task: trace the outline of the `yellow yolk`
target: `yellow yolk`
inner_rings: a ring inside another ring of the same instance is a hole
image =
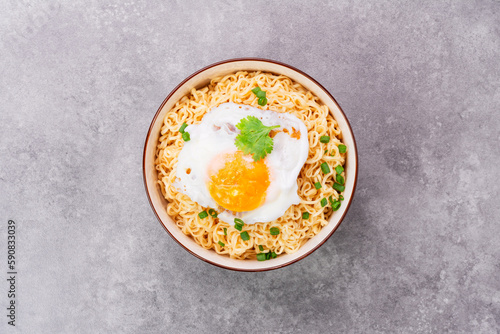
[[[208,186],[209,191],[213,199],[221,206],[231,211],[237,212],[250,211],[256,209],[264,202],[266,195],[266,191],[270,183],[268,166],[262,160],[255,162],[250,157],[250,161],[245,160],[242,152],[238,151],[234,153],[228,153],[217,156],[215,164],[220,164],[221,160],[224,164],[223,167],[211,174]]]

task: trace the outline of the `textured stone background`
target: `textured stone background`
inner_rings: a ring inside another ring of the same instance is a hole
[[[500,1],[395,2],[389,1],[162,1],[141,3],[125,1],[2,1],[0,5],[0,305],[0,333],[223,333],[244,332],[267,333],[500,333],[500,211],[499,207],[500,147]],[[276,59],[304,70],[332,92],[349,117],[358,142],[360,164],[357,194],[342,226],[323,247],[301,262],[279,270],[262,273],[240,273],[223,270],[200,261],[181,249],[164,231],[152,213],[143,188],[141,162],[144,139],[152,117],[167,94],[187,75],[215,61],[248,55]],[[6,220],[14,219],[18,226],[18,316],[15,331],[6,325]]]

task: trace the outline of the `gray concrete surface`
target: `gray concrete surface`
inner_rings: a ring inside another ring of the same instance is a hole
[[[0,333],[500,333],[500,211],[499,207],[500,147],[500,3],[496,1],[329,1],[163,1],[151,2],[119,1],[3,1],[0,5],[0,309]],[[305,260],[281,270],[263,273],[238,273],[217,268],[198,260],[179,247],[162,229],[149,206],[142,183],[141,162],[144,139],[152,117],[167,94],[187,75],[215,61],[247,55],[274,59],[296,66],[317,79],[337,98],[351,122],[358,142],[360,165],[356,197],[343,225],[325,245]],[[16,328],[7,325],[7,220],[16,221]]]

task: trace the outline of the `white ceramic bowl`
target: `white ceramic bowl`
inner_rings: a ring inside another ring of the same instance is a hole
[[[357,178],[357,151],[353,132],[343,111],[330,93],[316,81],[304,72],[285,64],[271,60],[254,58],[241,58],[222,61],[208,66],[192,74],[179,84],[165,99],[154,116],[146,138],[143,156],[143,175],[147,195],[154,212],[166,231],[170,234],[172,238],[193,255],[209,263],[223,268],[241,271],[263,271],[283,267],[300,260],[307,256],[322,245],[335,231],[342,221],[351,203],[354,194]],[[166,211],[166,202],[157,183],[157,174],[154,164],[156,149],[162,124],[166,114],[180,98],[189,93],[192,88],[200,88],[207,85],[212,78],[221,76],[239,71],[239,70],[258,71],[264,71],[284,75],[299,83],[318,97],[322,103],[327,105],[338,123],[343,135],[343,140],[348,149],[345,167],[346,179],[343,203],[339,210],[333,213],[327,226],[323,227],[319,234],[308,241],[296,252],[292,254],[282,254],[276,258],[267,261],[247,260],[237,260],[218,254],[212,250],[207,250],[196,244],[194,240],[183,233],[175,224]]]

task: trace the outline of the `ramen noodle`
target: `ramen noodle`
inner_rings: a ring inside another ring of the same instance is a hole
[[[320,102],[319,98],[286,76],[269,73],[240,71],[236,73],[212,79],[208,85],[200,89],[192,89],[189,94],[181,98],[165,116],[156,152],[155,164],[158,175],[158,183],[167,202],[167,212],[182,232],[191,237],[202,247],[238,259],[253,259],[260,253],[272,253],[279,254],[295,252],[308,240],[318,234],[333,213],[332,202],[340,202],[343,198],[338,188],[333,185],[340,179],[342,183],[345,176],[342,168],[337,167],[345,164],[346,154],[341,132],[336,121],[329,112],[328,107]],[[291,205],[281,217],[274,221],[264,223],[246,224],[242,227],[250,236],[249,240],[243,240],[235,227],[210,215],[202,220],[198,215],[201,211],[208,210],[178,191],[173,185],[176,179],[177,157],[183,147],[184,143],[179,129],[183,123],[190,124],[198,124],[210,109],[226,102],[231,102],[294,115],[304,123],[308,132],[309,151],[308,157],[297,178],[298,192],[301,202],[296,205]],[[258,86],[267,93],[267,105],[259,106],[257,97],[251,90]],[[276,235],[270,235],[270,227],[279,227],[280,233]],[[329,141],[325,143],[320,137],[329,136]],[[326,164],[329,170],[327,174],[321,166]]]

